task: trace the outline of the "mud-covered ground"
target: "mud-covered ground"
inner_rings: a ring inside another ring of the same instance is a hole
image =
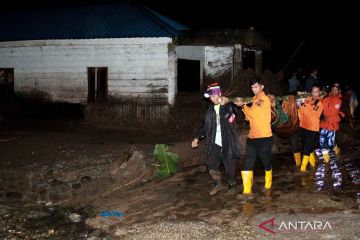
[[[62,119],[16,119],[10,122],[6,118],[1,121],[0,142],[0,239],[7,239],[360,239],[360,172],[359,129],[349,129],[344,123],[343,131],[338,134],[341,147],[341,156],[337,159],[334,155],[328,165],[319,160],[314,168],[303,174],[296,168],[286,139],[276,140],[278,149],[273,152],[273,186],[271,191],[263,191],[264,173],[260,162],[256,166],[253,190],[254,198],[250,200],[239,200],[236,195],[242,191],[241,178],[238,178],[237,194],[227,193],[225,176],[222,191],[217,195],[209,197],[210,181],[202,161],[203,145],[194,151],[189,147],[194,129],[171,127],[149,128],[145,127],[99,128],[85,124],[80,118]],[[161,179],[154,177],[155,163],[152,152],[156,143],[171,143],[170,151],[180,154],[180,170],[170,178]],[[126,215],[120,217],[101,217],[98,213],[111,210],[120,211]],[[265,221],[269,221],[263,225],[264,229],[258,226]],[[246,128],[240,132],[246,136]]]

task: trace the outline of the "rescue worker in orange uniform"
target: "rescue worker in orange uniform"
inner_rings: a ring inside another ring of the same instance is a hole
[[[252,104],[249,108],[245,103],[238,99],[234,102],[237,106],[242,108],[242,110],[250,124],[250,129],[246,144],[246,159],[245,164],[241,173],[243,184],[243,195],[238,195],[240,197],[252,194],[253,176],[253,171],[256,159],[259,158],[264,166],[265,172],[265,189],[271,189],[272,183],[272,173],[271,152],[273,144],[271,125],[271,105],[268,97],[263,90],[264,86],[261,78],[253,78],[250,82],[252,91],[254,95]]]
[[[300,168],[302,172],[306,172],[306,169],[309,162],[312,167],[316,166],[315,165],[315,156],[314,149],[316,145],[316,141],[318,140],[318,135],[320,127],[320,117],[323,110],[323,106],[322,99],[320,95],[320,85],[314,84],[311,92],[311,96],[305,99],[305,100],[299,108],[298,111],[300,123],[300,127],[298,132],[299,136],[297,139],[301,139],[303,144],[303,155]],[[301,159],[300,147],[296,147],[300,150],[294,153],[295,160],[297,159]]]
[[[329,152],[333,150],[337,156],[339,153],[339,149],[335,142],[335,136],[336,132],[339,128],[339,124],[341,120],[340,116],[344,118],[345,114],[341,110],[342,103],[340,86],[338,83],[334,83],[331,88],[331,92],[329,93],[328,97],[324,98],[323,103],[324,107],[323,112],[324,117],[320,123],[320,146],[321,152],[318,153],[323,155],[324,162],[329,162],[330,158]]]

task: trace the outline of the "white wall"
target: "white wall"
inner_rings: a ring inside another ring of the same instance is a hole
[[[168,55],[168,103],[172,105],[175,103],[175,98],[177,91],[177,73],[176,54],[176,50],[169,47],[168,52],[169,50]]]
[[[205,46],[196,46],[182,45],[178,45],[180,46],[176,46],[176,55],[177,59],[196,60],[203,62],[205,61],[205,54],[204,49],[205,51]]]
[[[229,47],[222,47],[206,46],[205,49],[205,73],[206,77],[213,78],[217,79],[216,78],[225,74],[232,70],[233,66],[233,56],[234,48],[233,46]]]
[[[201,86],[202,88],[204,77],[216,79],[231,71],[233,67],[233,58],[234,46],[225,47],[203,46],[180,45],[176,47],[176,55],[177,59],[196,60],[200,61],[201,70],[200,68],[201,77],[200,75]]]
[[[108,67],[108,85],[109,97],[125,99],[151,98],[162,99],[170,103],[174,102],[175,88],[175,76],[174,69],[168,68],[175,65],[174,60],[169,59],[168,43],[171,43],[172,38],[123,38],[119,39],[98,39],[76,40],[47,40],[4,42],[0,43],[0,68],[14,68],[15,92],[24,92],[39,91],[47,93],[52,101],[79,103],[87,103],[87,67]]]

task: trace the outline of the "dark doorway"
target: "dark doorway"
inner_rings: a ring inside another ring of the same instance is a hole
[[[178,70],[177,74],[178,82],[178,92],[191,92],[200,91],[200,61],[192,60],[188,60],[178,59]]]
[[[255,51],[244,51],[243,56],[243,63],[244,69],[250,68],[254,70],[255,70]]]
[[[107,100],[108,90],[108,68],[106,67],[89,67],[88,70],[88,102],[98,102],[105,101]]]
[[[0,68],[0,103],[7,103],[12,101],[14,96],[14,69],[8,68]]]

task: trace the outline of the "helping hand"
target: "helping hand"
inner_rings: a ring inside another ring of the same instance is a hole
[[[230,100],[226,97],[219,97],[220,100],[219,101],[220,105],[226,105],[229,101]]]
[[[196,138],[195,137],[191,144],[192,149],[193,148],[197,148],[198,146],[199,140]]]
[[[237,97],[236,96],[234,103],[237,107],[241,107],[245,104],[244,103],[241,98]]]

